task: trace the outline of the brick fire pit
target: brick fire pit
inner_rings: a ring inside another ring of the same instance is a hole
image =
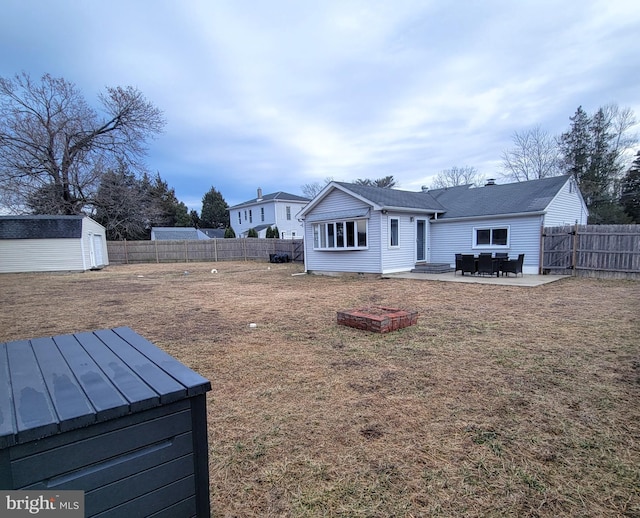
[[[385,333],[413,325],[417,324],[418,313],[403,310],[396,308],[391,308],[375,306],[363,308],[337,312],[337,324],[343,325],[359,329],[380,333]]]

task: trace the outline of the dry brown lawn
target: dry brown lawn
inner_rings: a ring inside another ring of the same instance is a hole
[[[128,325],[213,382],[208,398],[209,455],[212,515],[217,517],[322,516],[377,517],[436,516],[640,516],[640,282],[570,278],[533,288],[358,277],[340,278],[291,274],[302,271],[302,266],[244,262],[118,266],[81,274],[9,274],[0,276],[0,341]],[[418,325],[383,336],[336,325],[336,311],[377,304],[419,311]]]

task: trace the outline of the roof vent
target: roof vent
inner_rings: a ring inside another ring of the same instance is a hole
[[[428,192],[429,188],[428,186],[424,185],[421,188],[422,192],[424,193]]]
[[[263,197],[262,190],[260,187],[258,187],[257,192],[257,201],[261,201]]]
[[[496,185],[495,180],[496,179],[491,178],[489,179],[487,179],[485,186],[491,186]]]

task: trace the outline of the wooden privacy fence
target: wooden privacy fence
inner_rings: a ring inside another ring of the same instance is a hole
[[[107,246],[110,264],[162,263],[171,262],[194,262],[246,260],[269,260],[271,254],[287,254],[291,261],[304,262],[304,249],[302,240],[271,239],[255,238],[233,238],[231,239],[136,241],[108,241]]]
[[[573,226],[545,227],[542,232],[541,244],[543,273],[560,274],[567,274],[590,277],[640,279],[640,225],[571,225]]]

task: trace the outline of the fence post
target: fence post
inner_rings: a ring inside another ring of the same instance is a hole
[[[539,257],[540,255],[538,274],[540,275],[544,273],[544,241],[545,237],[544,226],[545,225],[541,224],[540,231],[540,246]]]
[[[216,262],[218,261],[217,244],[218,238],[214,239],[214,261]]]
[[[159,263],[158,248],[158,243],[156,239],[154,242],[155,243],[155,247],[156,263]]]
[[[577,221],[574,226],[573,239],[572,262],[573,276],[577,276],[577,252],[578,230],[578,226]]]
[[[184,241],[185,247],[185,262],[188,263],[188,241],[186,240]]]
[[[125,238],[124,243],[124,247],[125,263],[128,264],[129,264],[128,257],[127,245],[127,241]]]

